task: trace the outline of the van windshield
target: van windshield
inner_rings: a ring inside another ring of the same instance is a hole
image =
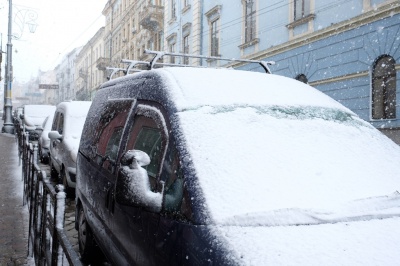
[[[200,186],[213,219],[217,223],[222,223],[229,217],[288,208],[315,209],[325,209],[341,203],[368,197],[386,195],[400,189],[399,172],[397,165],[400,160],[400,148],[367,123],[352,114],[339,110],[320,107],[284,106],[230,106],[214,107],[206,106],[200,108],[183,111],[178,114],[182,130]]]

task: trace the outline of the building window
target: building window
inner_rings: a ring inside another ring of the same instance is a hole
[[[372,119],[392,119],[396,118],[396,72],[395,65],[396,63],[393,57],[387,55],[383,55],[376,60],[373,66],[372,75]]]
[[[171,0],[171,19],[176,18],[176,0]]]
[[[189,54],[189,35],[187,35],[183,37],[183,53],[185,54]],[[183,60],[183,64],[188,65],[189,63],[189,59],[188,57],[184,57]]]
[[[176,47],[177,35],[178,34],[174,33],[167,37],[168,51],[168,52],[172,53],[176,53]],[[169,58],[169,62],[173,64],[175,63],[175,58],[174,56],[170,56]]]
[[[293,1],[294,5],[294,12],[293,16],[294,20],[297,20],[305,17],[310,14],[310,0],[295,0]]]
[[[176,43],[169,43],[169,52],[171,53],[175,53],[176,51]],[[174,64],[175,62],[175,58],[174,56],[170,56],[170,63]]]
[[[220,16],[222,7],[221,5],[217,5],[211,9],[207,12],[205,14],[206,18],[207,17],[209,28],[209,55],[212,56],[220,56],[219,49],[220,38],[219,33],[219,28]]]
[[[219,34],[218,25],[219,19],[217,19],[212,22],[211,23],[211,33],[210,31],[211,37],[210,36],[211,41],[211,56],[219,56]]]
[[[295,79],[306,84],[308,84],[308,77],[307,79],[306,75],[302,74],[300,74],[296,76]]]
[[[256,10],[254,0],[245,0],[245,43],[251,42],[256,36]]]

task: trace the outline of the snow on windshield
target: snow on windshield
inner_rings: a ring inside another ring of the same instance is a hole
[[[400,158],[400,148],[372,128],[356,123],[326,120],[320,118],[299,120],[275,117],[267,113],[262,113],[251,107],[235,109],[229,112],[216,112],[212,107],[205,107],[195,110],[186,111],[179,114],[185,138],[202,188],[213,217],[218,223],[224,223],[235,216],[286,208],[328,208],[336,204],[367,197],[385,195],[400,189],[400,173],[398,165]]]

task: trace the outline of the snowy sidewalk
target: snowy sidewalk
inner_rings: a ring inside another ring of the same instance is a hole
[[[29,214],[27,205],[23,206],[23,189],[22,172],[18,157],[17,146],[14,135],[2,133],[0,133],[0,178],[1,182],[0,189],[0,266],[17,265],[34,265],[33,259],[27,258],[28,250],[28,238]],[[3,122],[1,119],[0,126],[2,127]]]

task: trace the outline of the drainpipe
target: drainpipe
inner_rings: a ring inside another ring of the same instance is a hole
[[[200,10],[201,14],[200,15],[200,24],[201,22],[200,29],[200,55],[203,55],[203,23],[204,5],[204,0],[198,0],[200,5],[201,5]],[[203,60],[201,58],[200,60],[200,66],[204,65],[203,64]]]

